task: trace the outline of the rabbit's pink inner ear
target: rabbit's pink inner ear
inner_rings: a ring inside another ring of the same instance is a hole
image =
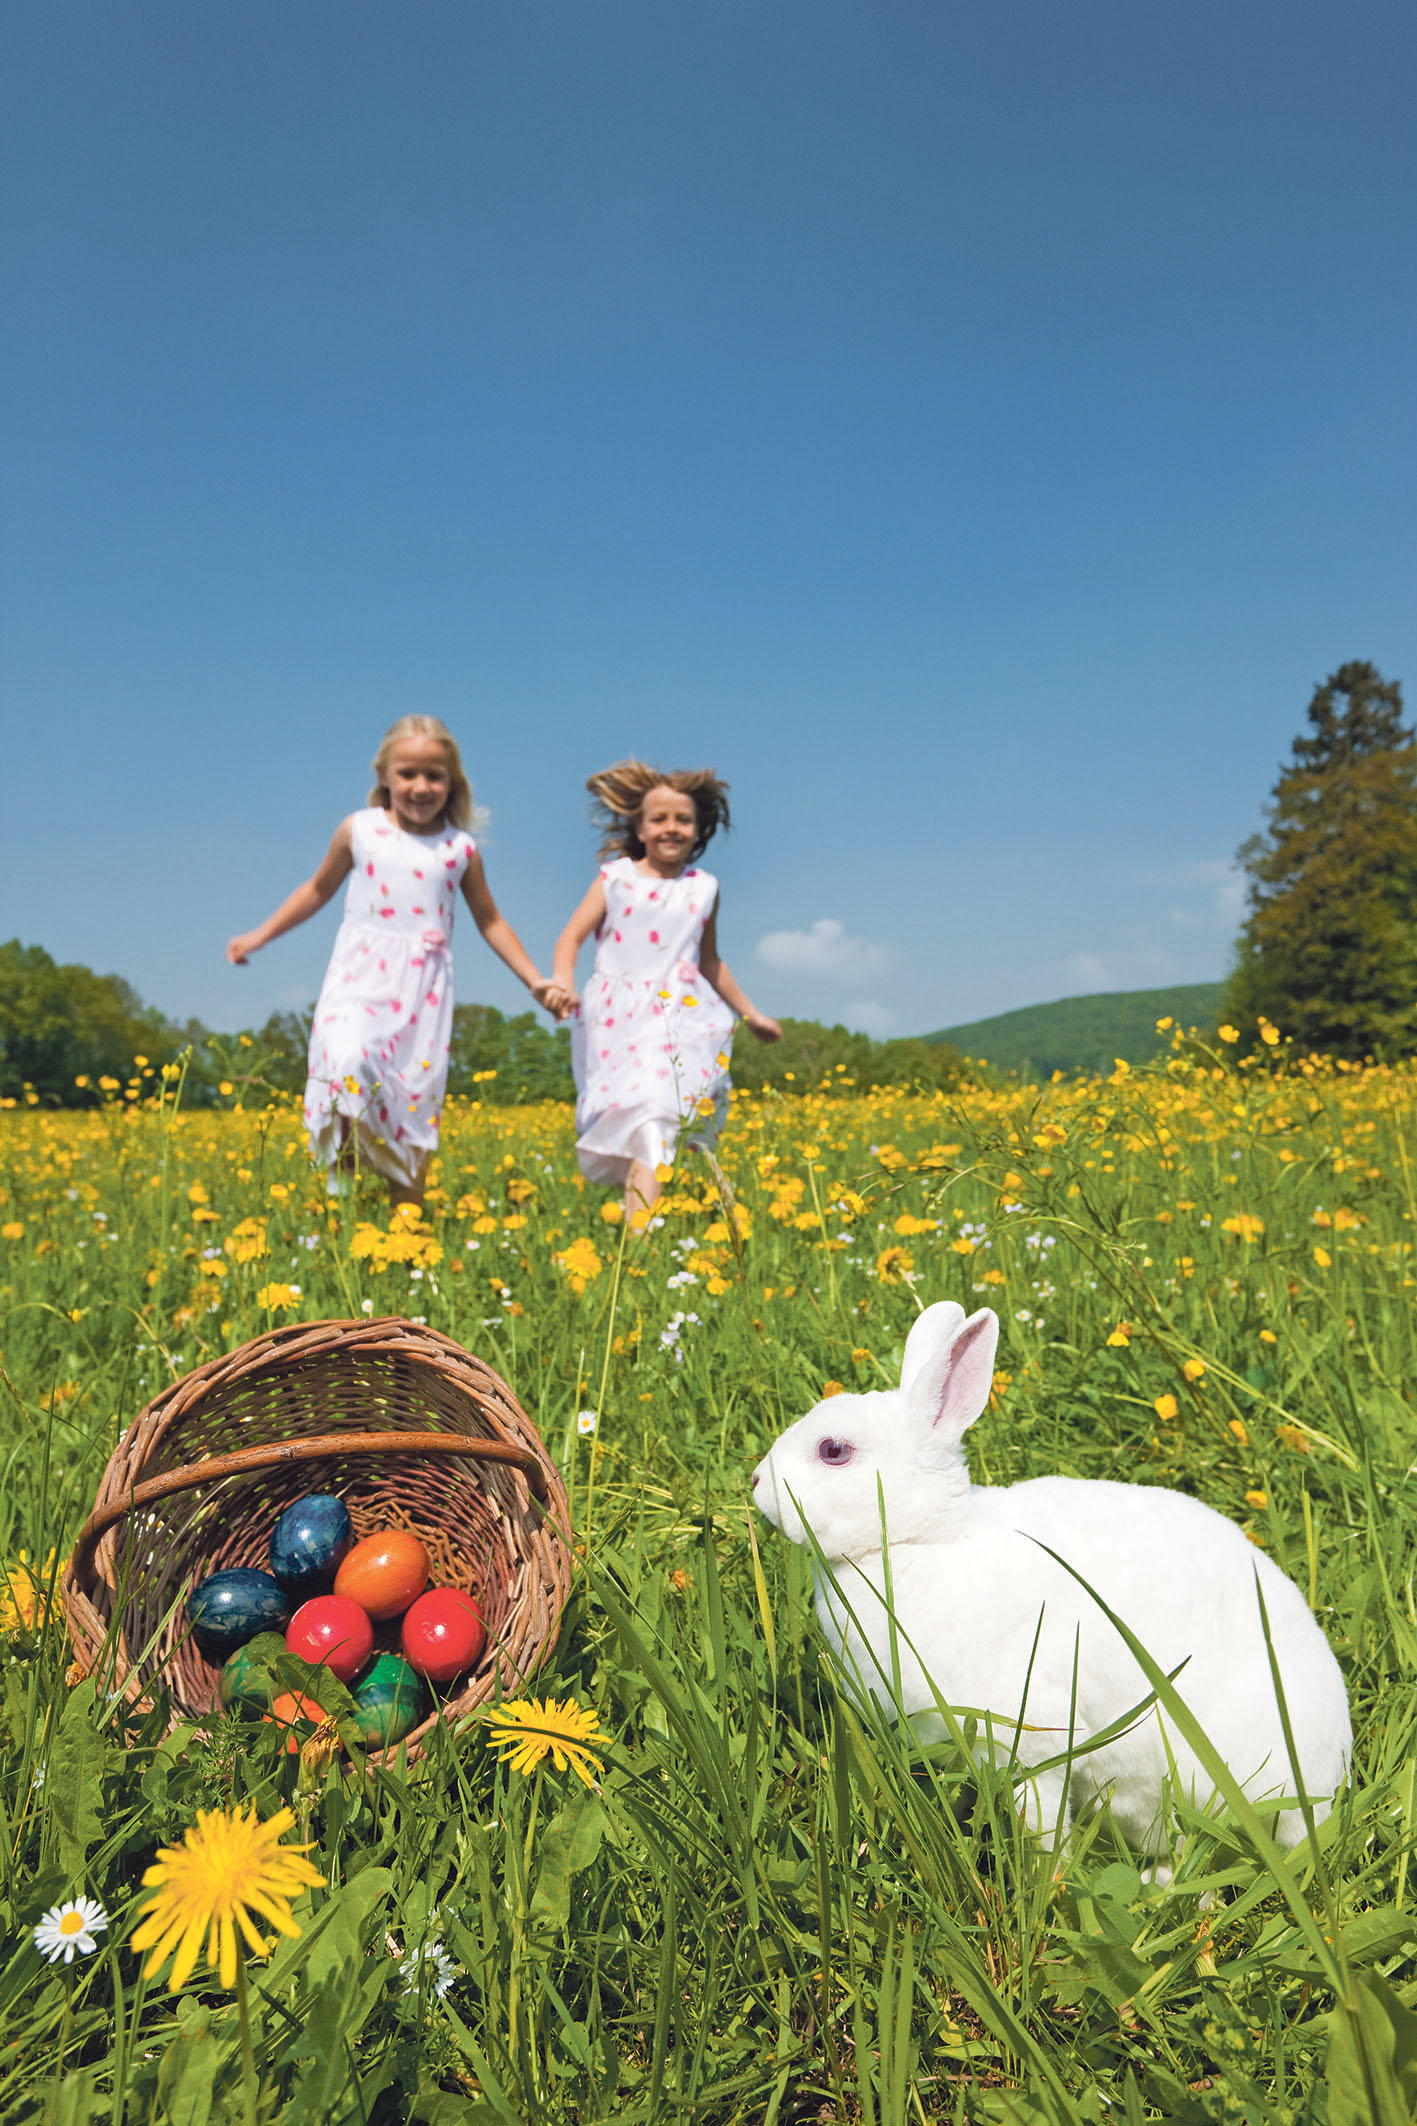
[[[985,1408],[991,1391],[998,1336],[998,1318],[987,1308],[969,1319],[951,1343],[933,1422],[935,1429],[959,1435],[970,1426]]]

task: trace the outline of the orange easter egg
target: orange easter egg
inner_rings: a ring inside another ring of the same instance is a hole
[[[309,1735],[326,1717],[322,1707],[313,1699],[297,1692],[285,1692],[276,1696],[272,1703],[270,1712],[262,1716],[264,1720],[271,1721],[287,1730],[286,1753],[296,1753]]]
[[[338,1567],[334,1584],[334,1594],[354,1600],[376,1621],[385,1621],[400,1615],[421,1594],[429,1579],[429,1558],[423,1544],[407,1530],[391,1528],[366,1537],[349,1549]]]

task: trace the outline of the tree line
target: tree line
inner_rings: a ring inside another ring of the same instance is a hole
[[[312,1011],[274,1013],[263,1025],[235,1034],[216,1034],[196,1020],[177,1023],[143,1002],[126,980],[78,965],[59,965],[44,948],[13,940],[0,946],[0,1097],[56,1107],[87,1107],[124,1094],[131,1083],[143,1090],[165,1065],[186,1057],[184,1101],[201,1106],[303,1091]],[[744,1040],[733,1057],[734,1082],[749,1089],[776,1088],[788,1096],[815,1089],[826,1079],[841,1091],[876,1084],[952,1085],[962,1075],[963,1063],[953,1048],[913,1038],[879,1041],[841,1027],[790,1019],[783,1021],[783,1040],[770,1048]],[[530,1012],[509,1015],[490,1005],[471,1003],[454,1008],[448,1091],[502,1105],[574,1098],[569,1035]]]

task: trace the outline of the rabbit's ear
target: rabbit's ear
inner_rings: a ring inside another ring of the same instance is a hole
[[[971,1317],[960,1326],[946,1347],[936,1347],[916,1375],[907,1394],[910,1405],[926,1421],[939,1441],[957,1441],[985,1408],[991,1391],[998,1336],[998,1319],[992,1310],[985,1308]]]
[[[921,1313],[909,1333],[903,1356],[900,1387],[909,1397],[927,1367],[943,1356],[966,1320],[964,1308],[952,1300],[933,1304]]]

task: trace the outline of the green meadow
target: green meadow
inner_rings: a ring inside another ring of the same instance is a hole
[[[409,1241],[373,1188],[333,1206],[308,1173],[294,1109],[233,1078],[215,1108],[186,1109],[179,1081],[139,1064],[84,1113],[9,1102],[0,1118],[0,1331],[6,1632],[0,1677],[0,2118],[33,2122],[384,2121],[870,2122],[1405,2121],[1417,2100],[1417,1716],[1414,1071],[1319,1064],[1278,1046],[1253,1060],[1193,1046],[1151,1066],[1064,1084],[869,1087],[839,1071],[808,1095],[736,1098],[718,1176],[687,1154],[666,1188],[663,1222],[635,1245],[576,1175],[566,1106],[451,1103],[426,1214]],[[1284,1858],[1237,1791],[1229,1814],[1178,1813],[1171,1887],[1152,1886],[1103,1816],[1080,1822],[1055,1856],[1020,1827],[1016,1768],[914,1740],[842,1696],[811,1616],[811,1561],[752,1513],[748,1474],[777,1433],[825,1394],[891,1385],[918,1308],[942,1297],[997,1308],[1004,1328],[994,1401],[968,1438],[975,1480],[995,1485],[1050,1472],[1183,1487],[1241,1524],[1300,1584],[1346,1672],[1356,1735],[1351,1783],[1315,1840]],[[481,1718],[441,1735],[417,1765],[372,1770],[340,1751],[287,1753],[276,1727],[239,1711],[170,1731],[164,1705],[139,1718],[72,1657],[55,1583],[117,1436],[164,1385],[281,1322],[369,1315],[420,1318],[473,1350],[507,1379],[566,1476],[575,1540],[573,1586],[550,1662],[525,1688],[594,1716],[588,1763],[509,1763]],[[150,1867],[207,1812],[254,1808],[263,1820],[288,1807],[317,1879],[294,1895],[292,1925],[229,1986],[201,1954],[177,1991],[132,1948]],[[33,1939],[45,1912],[84,1897],[103,1908],[90,1953],[50,1964]]]

